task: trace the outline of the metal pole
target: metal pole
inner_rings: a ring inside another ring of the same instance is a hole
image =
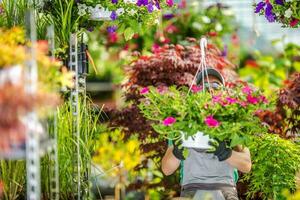
[[[27,122],[26,143],[26,160],[27,182],[27,200],[40,200],[41,187],[40,182],[40,158],[39,135],[36,130],[38,121],[37,115],[34,109],[27,114],[26,118]],[[36,55],[36,33],[35,14],[33,10],[30,10],[26,13],[27,33],[31,41],[31,46],[29,50],[31,58],[26,62],[25,72],[25,90],[30,96],[34,96],[36,94],[38,77]]]
[[[70,96],[72,111],[72,128],[73,136],[76,140],[75,150],[75,154],[74,163],[77,168],[74,173],[75,179],[74,177],[75,184],[77,181],[77,199],[80,200],[81,192],[81,182],[80,184],[81,178],[81,173],[80,167],[81,169],[80,158],[80,124],[79,126],[80,121],[80,117],[79,96],[79,83],[78,62],[78,42],[77,35],[75,34],[71,34],[70,41],[70,55],[69,68],[73,71],[75,72],[75,86],[71,91],[71,98]]]

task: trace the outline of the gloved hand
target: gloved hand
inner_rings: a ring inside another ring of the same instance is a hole
[[[225,141],[220,142],[216,140],[212,140],[210,141],[209,142],[209,146],[210,144],[213,148],[207,151],[207,153],[214,153],[215,156],[217,156],[219,161],[223,161],[228,159],[232,154],[232,149],[228,148],[227,146],[227,142]]]
[[[173,150],[172,152],[175,157],[180,160],[184,160],[185,159],[183,153],[184,149],[183,146],[180,150],[177,144],[176,145],[175,141],[173,141]]]

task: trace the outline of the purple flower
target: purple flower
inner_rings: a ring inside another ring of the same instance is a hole
[[[256,7],[255,12],[255,13],[259,13],[264,7],[265,6],[265,2],[261,1],[263,2],[259,2]]]
[[[115,26],[108,26],[107,29],[108,34],[109,33],[113,33],[117,30],[117,26],[113,25]]]
[[[147,9],[149,13],[152,13],[154,9],[153,7],[153,3],[151,2],[147,5]]]
[[[118,2],[118,0],[112,0],[110,1],[114,4],[117,4]]]
[[[221,56],[226,57],[227,57],[228,51],[228,47],[229,46],[225,45],[223,51],[221,52]]]
[[[110,16],[110,17],[113,21],[117,19],[118,16],[117,15],[116,11],[112,11],[112,12]]]
[[[147,6],[148,4],[148,0],[138,0],[137,3],[138,6]]]
[[[172,125],[173,124],[176,122],[176,119],[172,117],[167,117],[167,118],[163,120],[163,125],[168,126]]]
[[[273,6],[269,3],[268,3],[265,10],[265,15],[266,19],[270,22],[274,22],[276,17],[274,13],[272,12]]]
[[[275,0],[275,3],[279,5],[284,5],[284,4],[283,0]]]
[[[93,32],[94,28],[95,27],[90,27],[87,29],[89,32]]]
[[[164,13],[163,18],[168,20],[173,18],[174,16],[174,14],[170,13],[169,14],[165,14]]]
[[[155,1],[155,7],[156,5],[157,9],[161,9],[160,5],[158,0]]]

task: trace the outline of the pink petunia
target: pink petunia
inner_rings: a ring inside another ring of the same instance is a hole
[[[140,90],[140,94],[144,95],[145,94],[149,93],[149,88],[147,87],[145,87]]]
[[[249,95],[252,93],[252,89],[248,86],[245,86],[242,90],[243,93]]]
[[[173,0],[166,0],[167,5],[170,7],[172,7],[174,4]]]
[[[221,96],[222,95],[217,95],[212,97],[212,101],[215,103],[218,103],[222,101]]]
[[[259,100],[258,98],[251,95],[248,95],[247,98],[247,102],[251,104],[256,104],[260,101]]]
[[[212,115],[208,115],[210,116],[206,117],[205,121],[203,122],[205,122],[207,126],[212,127],[218,127],[220,124],[220,122],[215,119],[214,119]]]
[[[202,91],[202,86],[193,85],[191,89],[191,91],[194,93],[198,93],[196,92]]]
[[[176,121],[177,120],[173,117],[167,117],[167,118],[163,120],[163,125],[168,126],[169,126],[175,123]]]
[[[293,19],[290,23],[291,28],[292,27],[295,27],[299,22],[299,20],[297,19]]]
[[[168,87],[164,86],[158,86],[157,89],[158,93],[163,94],[167,92],[168,91]]]
[[[260,102],[267,103],[268,103],[268,101],[266,97],[262,95],[260,96],[259,97]]]
[[[234,98],[228,97],[226,99],[229,104],[233,104],[238,102],[238,100]]]
[[[248,104],[246,103],[248,102],[244,102],[243,101],[239,102],[240,105],[245,108]]]

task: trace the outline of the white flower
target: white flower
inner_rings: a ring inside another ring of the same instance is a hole
[[[206,16],[203,16],[202,18],[203,22],[207,24],[211,22],[210,18]]]
[[[124,8],[120,8],[116,10],[116,12],[118,16],[124,13]]]
[[[217,23],[215,27],[216,32],[217,31],[221,31],[223,28],[221,24],[219,23]]]
[[[201,30],[203,28],[201,24],[197,22],[193,22],[192,25],[193,28],[197,30]]]
[[[287,11],[286,9],[284,16],[287,18],[290,18],[291,17],[293,13],[290,7]]]
[[[159,24],[159,22],[160,24],[159,19],[155,19],[154,22],[154,24]]]
[[[84,4],[77,4],[78,6],[78,12],[79,16],[82,16],[86,15],[86,11],[88,7]]]
[[[127,13],[132,16],[133,15],[137,12],[133,9],[132,9]]]
[[[136,4],[137,2],[137,0],[124,0],[124,3],[129,3]]]

